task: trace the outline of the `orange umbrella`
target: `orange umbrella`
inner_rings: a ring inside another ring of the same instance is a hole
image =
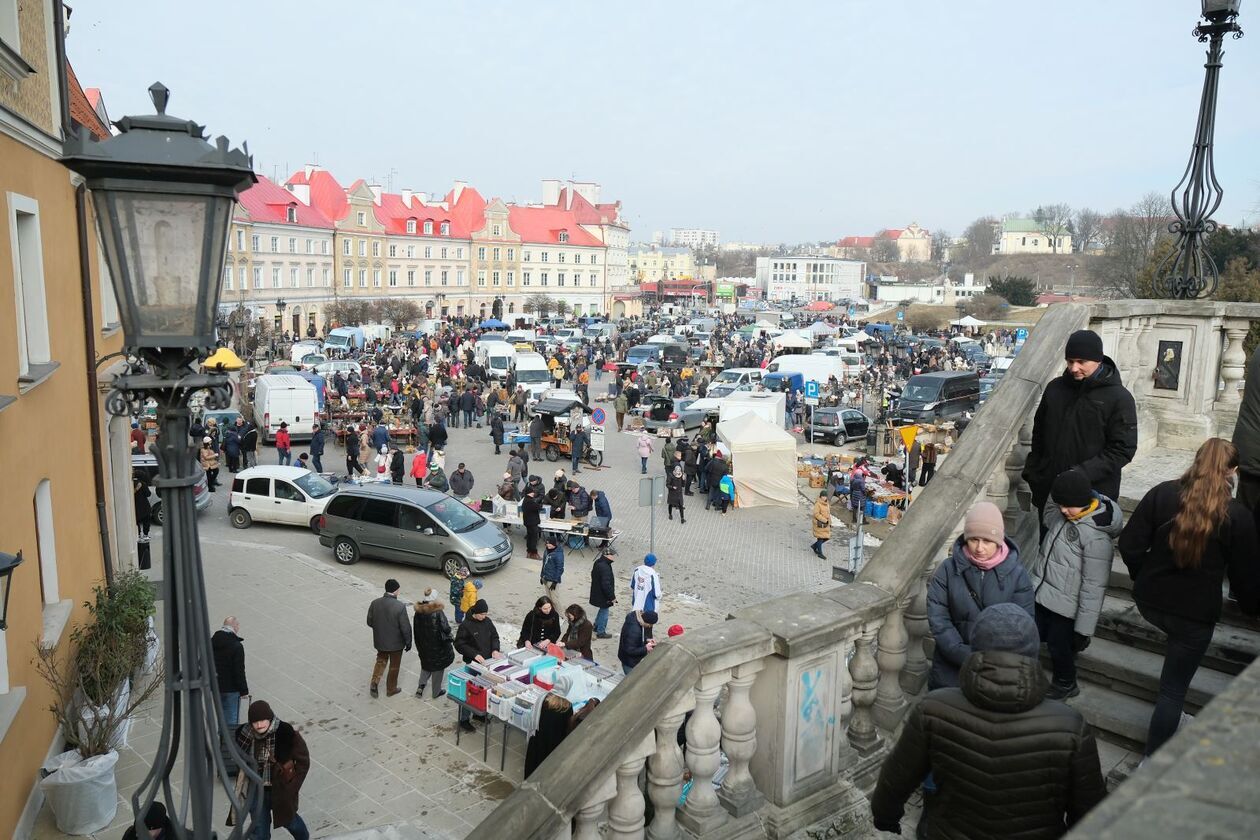
[[[834,304],[827,301],[820,300],[812,302],[805,307],[809,311],[828,311],[834,308]]]

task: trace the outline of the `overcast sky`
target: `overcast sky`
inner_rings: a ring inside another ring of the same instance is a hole
[[[792,242],[865,234],[914,222],[959,234],[972,219],[1058,201],[1105,211],[1130,204],[1150,189],[1167,193],[1180,177],[1189,153],[1203,74],[1204,48],[1191,38],[1200,0],[1069,0],[1053,4],[982,0],[823,0],[819,2],[561,1],[293,0],[186,2],[143,0],[75,0],[67,51],[84,87],[101,87],[111,118],[151,110],[145,88],[158,79],[173,91],[169,111],[248,144],[260,172],[272,177],[316,161],[347,185],[357,177],[442,194],[459,178],[489,196],[536,202],[543,177],[600,182],[605,200],[620,199],[636,240],[668,227],[717,228],[724,240]],[[1216,170],[1227,195],[1216,218],[1229,224],[1260,217],[1260,5],[1250,0],[1239,20],[1253,34],[1227,44],[1218,111]]]

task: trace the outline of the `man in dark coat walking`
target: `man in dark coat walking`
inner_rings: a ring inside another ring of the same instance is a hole
[[[538,543],[540,536],[541,510],[543,502],[540,482],[536,483],[532,481],[527,485],[526,491],[521,503],[522,522],[526,530],[526,537],[527,559],[540,559],[538,553]]]
[[[602,639],[612,638],[607,629],[610,608],[616,604],[615,590],[615,580],[612,564],[617,554],[616,549],[609,545],[595,560],[592,567],[589,600],[590,605],[597,608],[597,612],[594,623],[594,628],[597,638]]]
[[[412,649],[412,626],[407,617],[406,605],[396,597],[401,585],[392,577],[385,582],[385,594],[372,601],[369,607],[366,624],[373,630],[374,646],[377,652],[370,684],[370,693],[373,698],[378,697],[378,683],[388,663],[387,696],[392,696],[402,691],[398,686],[398,676],[403,651]]]
[[[225,721],[230,726],[236,726],[239,722],[239,708],[241,698],[250,694],[245,669],[245,656],[243,646],[243,640],[239,635],[239,622],[235,616],[229,616],[224,619],[221,629],[215,632],[212,637],[212,647],[219,692],[219,698]]]
[[[1065,347],[1066,371],[1047,385],[1035,415],[1031,448],[1023,472],[1023,478],[1030,484],[1034,512],[1043,510],[1055,477],[1064,471],[1077,470],[1090,477],[1091,488],[1112,499],[1119,498],[1121,470],[1134,456],[1137,446],[1137,420],[1134,398],[1122,384],[1116,363],[1104,354],[1101,337],[1089,330],[1079,330],[1070,336]]]
[[[313,432],[309,447],[310,458],[315,471],[318,473],[323,473],[322,461],[322,457],[325,447],[325,439],[324,432],[320,424],[316,423],[313,426]]]
[[[972,635],[972,652],[963,665],[960,687],[933,690],[912,709],[899,740],[884,763],[870,802],[875,829],[899,833],[905,802],[930,773],[937,792],[926,796],[922,819],[929,823],[919,836],[982,839],[1060,837],[1106,795],[1094,734],[1079,712],[1060,702],[1043,698],[1050,684],[1038,660],[1039,639],[1034,619],[1016,604],[1005,603],[987,607],[976,621]]]

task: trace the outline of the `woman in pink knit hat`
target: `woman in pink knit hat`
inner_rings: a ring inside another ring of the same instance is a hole
[[[929,689],[958,686],[961,666],[971,652],[971,631],[975,621],[985,608],[1001,603],[1014,603],[1034,616],[1034,594],[1030,578],[1019,558],[1019,547],[1006,537],[1002,512],[991,502],[977,502],[965,515],[963,532],[954,543],[950,554],[937,568],[929,584],[927,610],[930,629],[935,640],[935,651],[928,684]]]

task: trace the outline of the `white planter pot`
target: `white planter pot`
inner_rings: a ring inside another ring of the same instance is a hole
[[[116,815],[118,796],[115,771],[119,753],[112,751],[105,755],[84,759],[74,750],[55,756],[42,767],[49,775],[40,780],[39,785],[56,820],[57,828],[65,834],[84,835],[99,831],[112,823]]]
[[[130,701],[130,694],[131,686],[130,682],[124,682],[114,699],[112,714],[116,717],[121,715],[126,709]],[[127,747],[127,741],[132,721],[129,717],[123,721],[114,734],[110,742],[110,747],[115,750]],[[81,694],[79,711],[80,717],[84,722],[85,727],[105,712],[105,708],[90,705]]]

